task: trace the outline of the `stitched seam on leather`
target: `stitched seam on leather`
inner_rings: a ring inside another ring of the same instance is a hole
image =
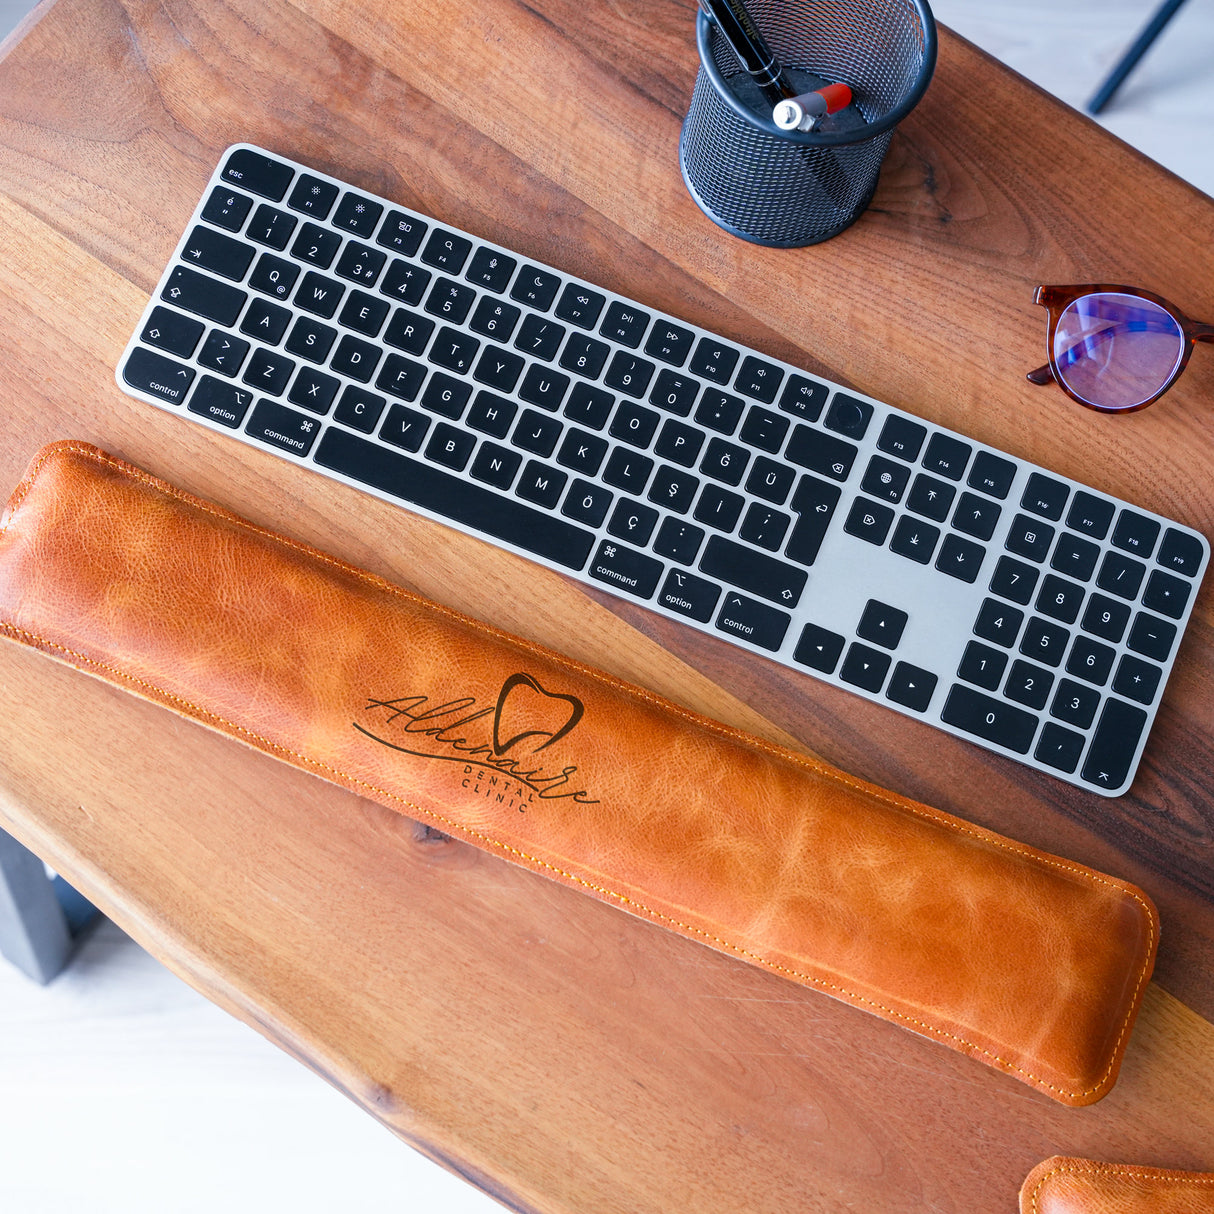
[[[45,462],[69,451],[106,465],[128,477],[224,521],[298,551],[401,598],[583,674],[600,683],[631,694],[720,736],[757,748],[772,757],[795,764],[900,811],[1071,874],[1093,885],[1104,885],[1131,897],[1145,912],[1148,923],[1148,943],[1138,980],[1105,1072],[1094,1085],[1076,1092],[1054,1085],[969,1040],[824,980],[774,962],[694,925],[686,924],[606,887],[602,887],[499,840],[419,806],[402,797],[272,741],[164,689],[20,628],[14,623],[0,620],[0,628],[146,689],[265,746],[387,798],[458,831],[662,921],[712,941],[727,950],[816,987],[831,990],[941,1038],[946,1038],[986,1057],[1006,1071],[1015,1072],[1037,1086],[1072,1098],[1094,1094],[1104,1087],[1117,1064],[1138,1003],[1156,943],[1155,916],[1151,907],[1133,888],[1082,867],[1054,859],[1031,848],[956,821],[930,808],[868,785],[843,772],[696,714],[656,695],[538,645],[418,596],[379,577],[254,523],[192,495],[98,449],[78,444],[63,444],[45,451],[28,473],[13,502],[19,505]]]
[[[10,527],[21,504],[32,488],[35,481],[44,464],[61,451],[68,450],[88,455],[93,453],[88,449],[77,446],[55,447],[49,450],[43,450],[14,492],[8,503],[8,518],[0,528],[0,539],[4,536]]]
[[[1189,1176],[1170,1170],[1136,1168],[1130,1165],[1116,1165],[1082,1161],[1060,1164],[1041,1177],[1031,1193],[1031,1208],[1034,1213],[1039,1209],[1038,1198],[1043,1188],[1050,1179],[1059,1174],[1092,1175],[1111,1174],[1118,1177],[1147,1181],[1165,1179],[1171,1182],[1208,1186],[1214,1186],[1214,1175],[1202,1176]]]

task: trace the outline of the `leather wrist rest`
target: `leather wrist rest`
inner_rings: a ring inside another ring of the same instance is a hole
[[[492,629],[196,499],[81,442],[41,451],[0,519],[0,633],[448,833],[631,912],[908,1028],[1005,1072],[1068,1105],[1091,1104],[1112,1087],[1154,960],[1159,929],[1151,901],[1129,884],[1025,846],[731,729],[539,647]]]
[[[1085,1159],[1055,1156],[1036,1166],[1026,1179],[1020,1193],[1020,1214],[1214,1214],[1214,1174],[1098,1162]]]

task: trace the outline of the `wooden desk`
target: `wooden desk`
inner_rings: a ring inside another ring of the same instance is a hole
[[[247,138],[1007,449],[1214,533],[1214,350],[1199,348],[1181,385],[1146,413],[1108,420],[1022,378],[1042,360],[1043,314],[1029,303],[1037,282],[1124,281],[1158,289],[1198,316],[1211,317],[1214,204],[948,34],[934,85],[894,140],[871,212],[841,238],[804,252],[763,251],[722,235],[692,205],[677,174],[676,141],[695,72],[691,0],[483,0],[479,4],[256,0],[241,4],[59,0],[0,62],[0,326],[6,492],[37,447],[59,437],[83,437],[216,501],[457,607],[961,816],[1141,883],[1158,901],[1165,926],[1158,970],[1115,1091],[1094,1108],[1071,1111],[974,1062],[478,853],[13,646],[0,646],[0,820],[187,980],[319,1071],[403,1137],[521,1211],[1010,1211],[1028,1169],[1054,1151],[1186,1168],[1214,1168],[1214,705],[1210,588],[1203,593],[1135,788],[1116,802],[1085,793],[681,628],[131,400],[113,385],[113,365],[222,147]]]

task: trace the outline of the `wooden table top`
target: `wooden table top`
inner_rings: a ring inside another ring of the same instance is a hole
[[[1038,282],[1122,281],[1158,290],[1201,319],[1212,318],[1213,203],[944,30],[935,83],[895,136],[871,210],[844,236],[805,251],[761,250],[722,234],[692,205],[677,171],[677,139],[695,75],[692,0],[489,0],[399,5],[388,0],[60,1],[6,45],[0,68],[0,365],[3,372],[0,483],[6,494],[38,446],[81,437],[196,492],[443,602],[960,816],[1139,883],[1158,901],[1164,926],[1158,969],[1115,1090],[1095,1107],[1071,1111],[964,1057],[470,849],[15,646],[0,646],[0,820],[190,983],[327,1077],[397,1133],[518,1211],[1013,1211],[1022,1177],[1053,1152],[1182,1168],[1214,1168],[1214,708],[1210,587],[1202,593],[1139,776],[1127,797],[1099,798],[737,650],[128,398],[113,383],[114,364],[223,147],[240,139],[258,143],[936,421],[1214,534],[1214,350],[1199,347],[1180,385],[1145,413],[1106,419],[1023,379],[1042,359],[1044,320],[1031,295]]]

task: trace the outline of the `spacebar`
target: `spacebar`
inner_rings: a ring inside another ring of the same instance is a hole
[[[453,476],[427,464],[330,426],[322,437],[315,454],[315,463],[470,529],[569,568],[580,570],[587,560],[595,538],[593,533]]]

